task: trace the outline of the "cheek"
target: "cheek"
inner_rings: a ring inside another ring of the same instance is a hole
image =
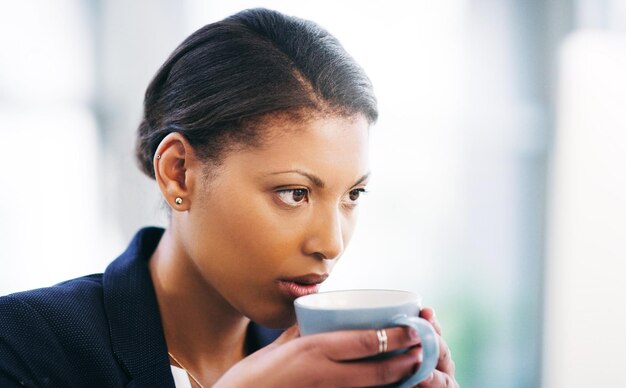
[[[342,235],[345,248],[349,243],[354,233],[358,218],[358,207],[357,207],[347,212],[343,218]]]
[[[260,193],[253,196],[239,196],[231,194],[228,201],[217,201],[221,204],[227,206],[214,206],[207,210],[208,225],[206,229],[215,231],[219,237],[217,242],[221,247],[222,253],[238,263],[246,263],[247,271],[254,274],[254,270],[267,270],[269,263],[274,268],[280,266],[280,262],[296,254],[300,244],[300,231],[298,219],[290,215],[281,214],[280,210],[275,209],[268,194]]]

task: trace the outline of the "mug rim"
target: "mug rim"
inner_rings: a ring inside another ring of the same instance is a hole
[[[385,306],[368,306],[353,308],[358,310],[367,309],[378,309],[382,307],[392,307],[404,305],[416,302],[421,309],[421,303],[422,297],[418,294],[412,291],[395,289],[346,289],[344,290],[335,290],[320,292],[303,296],[300,297],[294,300],[294,305],[301,308],[312,310],[346,310],[345,306],[316,306],[304,303],[310,299],[314,299],[322,295],[347,293],[368,291],[371,292],[391,292],[401,294],[409,295],[413,298],[410,300],[404,300],[400,302],[386,304]]]

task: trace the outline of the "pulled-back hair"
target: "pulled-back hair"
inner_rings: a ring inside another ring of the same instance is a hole
[[[349,116],[360,113],[371,123],[377,119],[376,101],[370,81],[361,68],[333,36],[315,23],[265,9],[250,9],[203,27],[192,34],[174,51],[158,71],[148,87],[145,96],[143,118],[138,130],[136,153],[141,169],[154,179],[153,160],[157,147],[165,136],[173,131],[184,135],[202,159],[218,161],[224,150],[234,144],[253,145],[259,138],[257,122],[269,114],[276,113],[286,114],[293,119],[305,120],[307,114],[328,114]]]

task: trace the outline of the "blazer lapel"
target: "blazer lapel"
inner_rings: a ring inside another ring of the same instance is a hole
[[[172,375],[156,297],[148,267],[148,261],[163,233],[163,228],[144,228],[137,233],[124,253],[107,267],[103,278],[104,302],[109,322],[111,342],[115,356],[131,380],[129,386],[146,386],[175,387]]]

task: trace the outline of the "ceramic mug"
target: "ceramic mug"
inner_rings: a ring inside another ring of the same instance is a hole
[[[412,387],[428,377],[438,363],[439,351],[437,336],[435,331],[428,321],[419,317],[421,306],[421,298],[416,294],[408,291],[394,290],[350,290],[323,292],[299,297],[294,302],[297,319],[301,335],[309,335],[318,333],[342,330],[367,329],[380,329],[398,326],[409,326],[416,330],[421,340],[423,355],[423,361],[417,371],[411,376],[400,383],[399,388]]]

